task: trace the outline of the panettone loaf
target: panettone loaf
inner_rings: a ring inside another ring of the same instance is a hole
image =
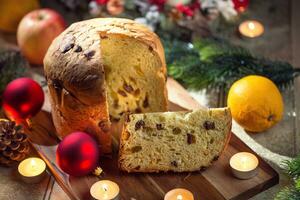
[[[166,68],[163,48],[157,35],[152,32],[146,27],[131,20],[116,18],[98,18],[85,21],[74,23],[53,41],[44,59],[44,69],[50,93],[52,109],[52,114],[55,126],[59,135],[63,137],[75,130],[84,131],[95,135],[98,139],[101,146],[101,150],[105,153],[110,152],[110,120],[119,120],[123,114],[128,112],[132,113],[165,111],[167,108],[167,96],[165,83],[166,79]]]
[[[129,115],[124,125],[120,141],[119,162],[119,169],[130,172],[147,172],[170,171],[178,172],[202,170],[207,167],[220,156],[228,141],[231,133],[231,114],[229,108],[217,108],[204,110],[202,109],[189,112],[173,112],[157,113],[135,114]]]

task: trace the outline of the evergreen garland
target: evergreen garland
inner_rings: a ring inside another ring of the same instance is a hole
[[[299,157],[297,157],[291,161],[286,161],[283,163],[285,167],[287,174],[291,177],[295,179],[295,180],[300,178],[300,155],[297,156]]]
[[[280,87],[285,87],[290,85],[295,77],[299,75],[300,71],[299,69],[294,69],[288,62],[273,61],[263,58],[255,57],[247,49],[237,46],[235,46],[226,41],[218,39],[204,39],[195,41],[193,44],[176,41],[175,42],[165,41],[164,44],[166,48],[166,55],[168,66],[168,74],[173,77],[186,86],[186,87],[197,90],[205,88],[224,86],[228,89],[232,83],[241,78],[248,75],[261,75],[267,77]]]
[[[0,50],[0,99],[0,103],[1,101],[1,95],[7,84],[11,81],[23,75],[28,64],[25,59],[21,56],[20,52],[15,50]]]
[[[287,187],[282,190],[276,195],[275,200],[300,200],[300,190],[296,189],[298,188],[292,187]]]
[[[291,161],[285,161],[284,163],[286,171],[286,172],[294,181],[294,185],[287,187],[282,190],[276,195],[275,200],[300,200],[300,155],[297,156],[299,157],[297,157]]]

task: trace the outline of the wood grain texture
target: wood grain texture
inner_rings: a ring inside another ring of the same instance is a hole
[[[200,172],[188,173],[158,173],[152,174],[148,173],[136,174],[129,174],[118,170],[117,165],[117,143],[118,139],[114,140],[115,147],[111,158],[107,157],[101,158],[100,165],[103,169],[104,173],[102,177],[89,176],[77,178],[68,176],[60,170],[55,161],[55,155],[57,139],[55,138],[53,125],[49,113],[44,112],[33,119],[33,130],[28,133],[32,139],[34,146],[46,162],[49,168],[56,180],[71,199],[80,199],[87,200],[92,199],[89,193],[89,189],[93,183],[101,179],[107,179],[115,181],[120,187],[121,191],[121,199],[128,200],[132,198],[139,200],[156,200],[163,199],[166,192],[174,188],[179,187],[188,188],[194,195],[196,200],[200,199],[211,200],[239,199],[243,200],[251,197],[278,183],[278,174],[264,161],[257,155],[260,161],[259,168],[259,174],[255,177],[249,180],[240,180],[233,177],[228,166],[229,160],[234,153],[242,151],[254,152],[242,142],[233,134],[228,146],[218,161],[217,161],[209,168],[201,173]],[[169,110],[174,111],[188,109],[193,109],[201,107],[178,83],[170,79],[168,82],[169,96],[172,101],[169,105]],[[119,135],[114,134],[115,138]],[[34,127],[40,127],[38,130]]]

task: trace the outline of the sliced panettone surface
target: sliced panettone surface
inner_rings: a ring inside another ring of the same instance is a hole
[[[229,140],[231,132],[231,124],[232,120],[229,108],[216,108],[214,109],[201,109],[192,111],[182,112],[149,113],[141,114],[133,114],[128,116],[127,121],[124,126],[120,140],[119,165],[120,169],[129,172],[147,172],[170,171],[178,172],[191,171],[196,171],[210,166],[213,161],[218,159]]]

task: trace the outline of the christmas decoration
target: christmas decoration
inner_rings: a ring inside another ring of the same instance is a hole
[[[99,6],[99,4],[95,1],[91,1],[88,6],[89,8],[89,13],[94,17],[99,16],[101,12],[101,6]]]
[[[184,5],[188,4],[193,0],[167,0],[166,3],[171,6],[175,6],[179,4],[183,4]]]
[[[281,119],[283,114],[283,109],[284,105],[283,102],[282,97],[278,89],[274,83],[268,79],[262,76],[252,75],[242,78],[234,83],[231,87],[228,93],[227,104],[231,110],[232,116],[235,120],[238,123],[248,131],[255,132],[261,132],[266,130],[278,123]]]
[[[297,157],[290,161],[285,161],[284,163],[286,172],[294,182],[294,184],[283,189],[278,193],[274,199],[277,200],[299,200],[300,198],[300,155],[297,156]]]
[[[109,0],[96,0],[96,4],[97,3],[101,5],[104,5],[108,3]]]
[[[70,175],[75,176],[81,176],[86,175],[90,173],[95,170],[98,164],[99,158],[99,148],[95,140],[91,136],[86,133],[82,132],[74,132],[64,138],[58,146],[56,153],[56,159],[58,164],[62,170]]]
[[[91,0],[88,5],[90,14],[93,16],[112,16],[121,14],[127,18],[132,18],[139,22],[144,24],[150,27],[154,31],[158,31],[162,33],[166,31],[170,32],[174,31],[175,32],[179,30],[177,26],[181,24],[187,23],[188,20],[193,20],[197,12],[198,13],[208,13],[206,20],[213,19],[209,16],[211,12],[206,12],[213,9],[215,13],[221,13],[226,19],[230,20],[237,15],[231,0],[225,2],[222,0],[186,0],[182,1],[174,0],[134,0],[130,1],[116,0]],[[203,1],[206,7],[201,7]],[[211,4],[205,3],[206,2],[214,2]],[[202,19],[199,23],[203,23]],[[193,32],[193,28],[189,31]]]
[[[12,118],[18,121],[27,119],[33,116],[39,112],[44,102],[44,94],[42,89],[38,83],[33,80],[29,78],[24,77],[16,79],[8,84],[3,93],[3,107],[7,115]]]
[[[249,4],[249,0],[232,0],[233,4],[234,4],[234,8],[239,12],[244,12],[248,6]]]
[[[39,0],[21,0],[23,1],[15,0],[1,0],[0,5],[1,3],[0,10],[0,30],[6,31],[9,32],[15,32],[17,29],[19,23],[23,16],[27,14],[27,13],[31,11],[39,8]]]
[[[190,17],[194,15],[194,13],[192,9],[188,6],[182,4],[178,4],[176,7],[178,11],[184,14],[185,15]]]
[[[28,64],[19,51],[13,50],[6,50],[0,49],[0,75],[1,73],[0,80],[0,102],[2,98],[2,93],[4,90],[7,84],[11,81],[22,76],[23,75]]]
[[[96,167],[96,168],[93,173],[95,176],[99,176],[100,177],[103,173],[103,169],[100,167]]]
[[[288,63],[277,61],[273,61],[263,58],[255,57],[247,50],[241,47],[233,45],[226,41],[214,38],[215,39],[204,39],[193,42],[193,44],[179,41],[165,40],[164,44],[168,66],[168,74],[173,77],[187,87],[191,89],[216,88],[223,87],[227,89],[237,80],[248,75],[259,75],[264,76],[272,80],[278,87],[287,87],[293,83],[294,77],[298,76],[300,72],[300,69],[295,69]]]
[[[219,16],[219,12],[227,21],[232,21],[237,15],[238,14],[236,10],[234,9],[234,5],[232,1],[230,0],[225,0],[227,1],[221,0],[202,0],[201,3],[201,7],[204,12],[208,14],[208,18],[210,19],[214,19],[218,17],[216,16]]]
[[[117,15],[121,14],[124,10],[124,1],[122,0],[109,0],[107,4],[107,10],[109,13],[109,14],[113,15]]]
[[[60,14],[53,10],[49,9],[39,9],[31,12],[26,15],[21,21],[18,27],[17,34],[17,41],[22,53],[27,59],[30,63],[35,64],[43,64],[43,59],[48,49],[54,38],[58,36],[65,28],[65,22],[63,18]]]
[[[15,162],[23,160],[29,151],[29,143],[27,137],[27,136],[23,131],[20,126],[16,126],[15,122],[4,119],[0,119],[0,164],[7,166],[9,166],[15,163]]]
[[[154,31],[158,24],[160,19],[159,20],[160,16],[159,11],[157,6],[150,6],[148,10],[145,15],[145,17],[136,18],[135,21],[143,24],[147,26],[153,31]]]
[[[216,6],[217,10],[219,10],[223,17],[228,21],[232,21],[237,15],[237,13],[234,9],[234,3],[233,5],[232,1],[226,0],[228,1],[218,0]]]
[[[165,4],[167,0],[148,0],[149,3],[154,5],[158,6],[158,7],[161,11],[163,9]]]

